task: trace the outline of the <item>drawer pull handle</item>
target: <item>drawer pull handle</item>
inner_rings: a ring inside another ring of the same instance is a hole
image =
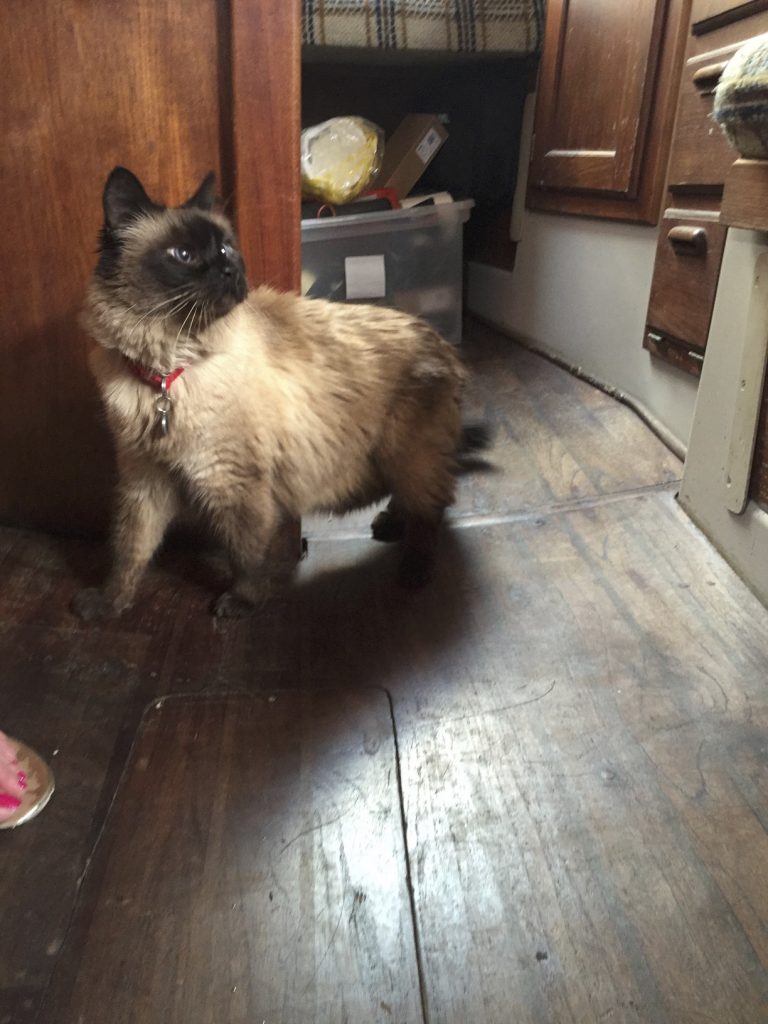
[[[695,87],[703,93],[713,92],[716,87],[723,72],[728,62],[725,61],[705,66],[695,71],[692,77]]]
[[[678,252],[698,256],[706,255],[707,247],[707,234],[705,228],[686,226],[674,226],[668,233],[668,240]]]

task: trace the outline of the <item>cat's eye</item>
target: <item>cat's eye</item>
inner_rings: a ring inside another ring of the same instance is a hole
[[[169,255],[179,262],[185,264],[191,264],[195,262],[195,255],[189,248],[182,246],[170,248],[168,251]]]

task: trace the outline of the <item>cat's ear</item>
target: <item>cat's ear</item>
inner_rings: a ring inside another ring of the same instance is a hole
[[[103,195],[105,222],[108,227],[114,228],[128,219],[133,218],[144,212],[158,208],[147,195],[138,178],[124,167],[117,166],[111,172],[106,182]]]
[[[183,208],[196,208],[201,209],[207,212],[211,210],[216,202],[215,175],[212,170],[206,176],[197,190],[183,205]]]

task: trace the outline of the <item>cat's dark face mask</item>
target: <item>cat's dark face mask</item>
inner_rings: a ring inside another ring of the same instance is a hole
[[[201,317],[206,323],[227,313],[247,296],[247,288],[243,261],[230,233],[201,213],[185,211],[179,223],[174,224],[160,243],[152,246],[144,256],[143,264],[148,276],[168,295],[189,296],[202,310]]]
[[[150,200],[137,178],[124,168],[116,168],[107,180],[104,192],[105,217],[97,275],[115,287],[129,304],[135,303],[170,325],[177,325],[180,330],[197,331],[229,312],[247,296],[247,284],[244,264],[228,221],[212,211],[215,199],[213,174],[209,174],[194,195],[179,208],[162,207]]]

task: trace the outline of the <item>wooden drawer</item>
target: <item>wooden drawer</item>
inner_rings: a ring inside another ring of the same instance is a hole
[[[661,223],[648,310],[645,347],[694,373],[698,373],[708,334],[727,228],[718,223],[716,211],[667,209]]]
[[[707,52],[686,61],[681,82],[680,95],[667,187],[672,190],[721,190],[728,170],[738,155],[711,116],[713,107],[714,91],[721,73],[730,57],[741,44],[732,44],[725,52],[721,49]]]
[[[727,172],[738,155],[711,116],[715,89],[725,65],[742,44],[768,30],[768,12],[747,17],[690,40],[687,57],[683,70],[668,178],[668,188],[674,191],[721,191]]]

